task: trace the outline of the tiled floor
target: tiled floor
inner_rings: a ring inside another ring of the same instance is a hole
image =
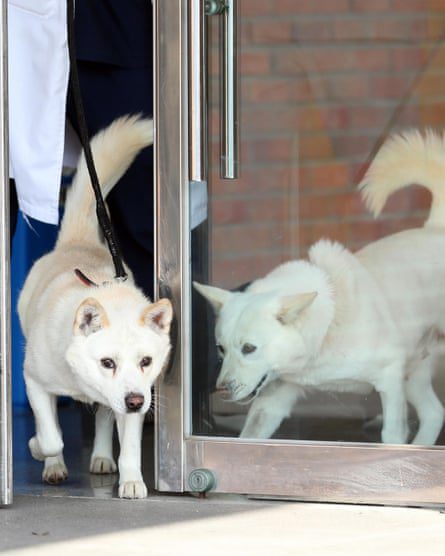
[[[63,433],[65,446],[64,455],[69,474],[68,480],[60,485],[54,486],[44,484],[41,479],[42,463],[34,460],[30,455],[27,443],[34,433],[34,424],[30,409],[15,409],[13,423],[14,492],[19,495],[52,496],[81,496],[105,499],[116,496],[118,474],[106,475],[93,475],[89,473],[89,460],[91,452],[92,429],[94,417],[93,413],[72,402],[68,402],[59,407],[59,417]],[[153,424],[147,423],[144,428],[143,451],[143,474],[148,485],[153,485]]]

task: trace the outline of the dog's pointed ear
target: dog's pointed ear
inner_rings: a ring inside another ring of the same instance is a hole
[[[215,287],[201,284],[197,282],[192,282],[195,288],[201,295],[207,299],[214,309],[216,314],[218,314],[225,302],[233,295],[230,291]]]
[[[300,313],[311,305],[317,296],[317,292],[308,292],[310,293],[305,293],[286,296],[281,299],[281,305],[277,315],[277,318],[281,323],[286,325],[293,324],[296,320]]]
[[[87,298],[81,303],[76,312],[74,323],[74,334],[79,335],[88,336],[109,325],[109,321],[104,308],[95,298]]]
[[[171,303],[168,299],[164,298],[147,306],[143,311],[141,317],[141,321],[142,325],[149,326],[159,332],[167,334],[169,333],[173,315],[173,309]]]

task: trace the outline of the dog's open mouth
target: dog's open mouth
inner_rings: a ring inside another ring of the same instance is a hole
[[[241,404],[245,404],[249,403],[255,399],[259,393],[265,383],[268,376],[267,372],[261,379],[258,383],[256,387],[247,396],[236,401]]]

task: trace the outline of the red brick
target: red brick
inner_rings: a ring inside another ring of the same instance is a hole
[[[292,184],[291,177],[292,170],[287,164],[283,167],[255,167],[252,169],[242,169],[240,178],[236,180],[225,180],[219,179],[219,170],[216,169],[217,176],[211,174],[210,181],[212,188],[212,195],[217,197],[222,195],[226,196],[243,195],[250,194],[254,196],[263,195],[266,193],[284,194],[288,191]]]
[[[332,138],[335,154],[338,157],[352,157],[358,156],[365,160],[372,146],[373,142],[371,137],[362,135],[339,135]]]
[[[371,71],[380,71],[389,69],[391,66],[391,60],[389,54],[389,49],[371,48],[364,48],[356,47],[355,52],[355,63],[356,69]]]
[[[414,82],[414,76],[410,74],[402,76],[399,74],[397,75],[372,76],[369,83],[370,91],[369,91],[373,98],[378,98],[401,99],[406,93]]]
[[[306,191],[333,189],[344,189],[349,186],[349,181],[350,169],[348,164],[339,162],[328,163],[327,162],[309,166],[301,165],[300,170],[300,186],[301,190]]]
[[[311,13],[312,14],[324,14],[349,12],[349,0],[325,0],[322,2],[314,2],[314,0],[276,0],[274,3],[274,12],[281,15],[290,14],[298,15]]]
[[[251,29],[251,43],[265,44],[274,43],[272,44],[294,42],[293,33],[293,26],[291,22],[287,21],[268,20],[266,21],[258,20],[253,23]]]
[[[214,277],[214,284],[221,287],[232,288],[263,276],[288,258],[285,254],[275,253],[265,253],[252,256],[247,255],[242,257],[227,258],[223,258],[213,261],[212,273]]]
[[[364,206],[357,192],[353,191],[342,193],[338,193],[326,195],[301,195],[299,203],[299,215],[303,220],[313,219],[319,220],[324,219],[350,217],[364,214]],[[324,189],[320,188],[320,192]]]
[[[388,107],[379,106],[373,105],[371,100],[371,105],[365,106],[349,106],[347,110],[349,115],[349,123],[353,129],[368,129],[368,130],[376,128],[380,131],[392,115],[392,110]]]
[[[317,134],[305,135],[301,135],[299,142],[300,157],[302,161],[306,160],[321,159],[329,158],[333,156],[333,146],[330,137],[325,133],[315,133]]]
[[[322,221],[306,223],[306,222],[299,224],[299,231],[302,245],[309,247],[321,239],[329,239],[333,241],[338,241],[344,244],[347,238],[349,226],[348,222],[343,222],[339,220],[334,222]]]
[[[256,79],[254,78],[244,82],[241,93],[244,101],[249,102],[273,103],[280,102],[298,102],[307,100],[312,97],[312,93],[310,85],[306,78],[289,79],[273,77],[269,79]]]
[[[398,71],[403,70],[419,69],[424,66],[430,55],[431,49],[420,45],[411,46],[410,44],[402,47],[393,47],[389,52],[391,59],[391,67]]]
[[[269,135],[279,132],[285,133],[288,132],[323,130],[325,126],[325,115],[323,109],[316,105],[306,105],[302,106],[292,105],[283,106],[274,104],[264,105],[260,107],[253,106],[249,104],[243,107],[241,128],[244,136],[264,134]]]
[[[334,28],[331,22],[318,19],[311,20],[305,19],[299,19],[294,23],[292,35],[295,40],[300,42],[313,41],[319,42],[324,41],[332,41],[335,37]]]
[[[421,78],[416,87],[416,92],[420,97],[425,96],[425,97],[436,96],[443,96],[445,92],[445,72],[437,74],[425,73]]]
[[[393,5],[393,9],[401,12],[404,11],[424,11],[429,8],[428,4],[428,0],[392,0]]]
[[[420,123],[424,126],[445,126],[445,104],[442,102],[435,102],[419,106],[420,119]]]
[[[427,29],[428,30],[426,18],[417,16],[412,18],[403,18],[397,19],[389,18],[376,21],[371,32],[373,38],[381,40],[406,40],[408,36],[410,41],[421,39],[428,37]]]
[[[239,3],[240,7],[240,17],[256,16],[254,17],[262,16],[270,14],[274,12],[275,0],[243,0]]]
[[[391,6],[390,4],[390,0],[353,0],[352,3],[351,8],[353,11],[364,12],[374,12],[389,11]]]
[[[434,17],[429,17],[427,21],[427,37],[431,40],[442,40],[443,38],[444,20],[444,16],[441,14]]]
[[[333,21],[334,33],[334,38],[337,40],[343,40],[347,41],[356,40],[362,40],[368,37],[368,21],[364,18],[345,19],[337,19]]]
[[[359,99],[367,97],[368,89],[368,83],[367,76],[363,74],[356,75],[352,75],[334,76],[330,75],[326,77],[326,94],[329,99],[340,100]]]
[[[427,2],[427,9],[434,11],[445,11],[445,4],[443,0],[426,0]]]
[[[213,250],[220,255],[229,254],[236,254],[248,252],[252,254],[256,251],[270,250],[282,247],[285,243],[284,228],[286,227],[284,222],[278,222],[265,225],[250,225],[215,227],[212,231],[212,242]]]
[[[293,160],[295,156],[293,144],[293,139],[273,138],[275,139],[268,139],[256,141],[252,141],[250,145],[251,151],[251,160],[263,162],[267,161],[272,162],[278,161],[289,162]]]
[[[287,206],[285,197],[273,198],[254,198],[249,199],[227,200],[218,199],[212,202],[211,209],[214,225],[245,223],[250,222],[282,221],[286,216]]]
[[[241,75],[263,75],[269,73],[270,69],[270,57],[268,53],[262,52],[242,52],[240,60],[240,69]]]

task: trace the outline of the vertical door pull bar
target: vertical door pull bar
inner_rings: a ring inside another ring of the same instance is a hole
[[[225,0],[225,8],[222,14],[221,29],[221,103],[222,107],[221,114],[221,163],[220,174],[223,179],[234,179],[238,178],[239,162],[239,120],[238,67],[238,49],[237,45],[238,31],[237,27],[238,13],[238,0]]]
[[[189,181],[205,181],[207,177],[207,79],[206,56],[206,31],[204,5],[204,0],[189,0],[188,45],[189,53],[188,57],[189,65],[189,119]]]

